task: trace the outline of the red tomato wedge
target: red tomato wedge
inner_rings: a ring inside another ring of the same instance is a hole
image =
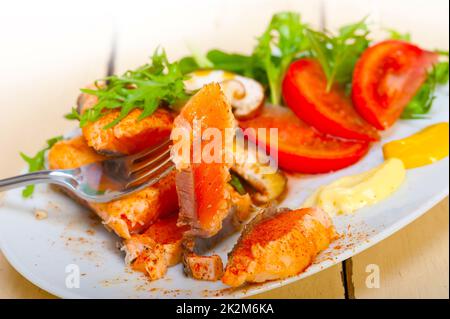
[[[377,130],[363,119],[359,115],[354,108],[350,99],[340,87],[335,84],[327,94],[326,90],[327,80],[322,68],[317,60],[308,58],[298,60],[291,64],[284,79],[282,91],[285,102],[294,112],[298,117],[318,130],[324,133],[344,138],[357,140],[374,141],[380,139]]]
[[[278,163],[280,167],[286,170],[303,173],[324,173],[341,169],[353,164],[359,160],[368,152],[370,142],[364,141],[352,141],[344,140],[325,135],[317,131],[299,119],[292,111],[287,108],[278,106],[265,106],[259,115],[253,118],[246,120],[242,120],[238,123],[244,129],[246,134],[249,134],[249,138],[272,152],[278,151]],[[258,128],[266,128],[268,134],[269,128],[278,128],[278,150],[271,149],[269,134],[265,136],[257,135],[252,135],[252,130],[245,130],[249,128],[254,128],[256,133]]]
[[[353,77],[352,90],[352,98],[356,109],[366,120],[377,128],[382,130],[392,126],[400,116],[406,106],[426,79],[428,69],[438,61],[438,54],[423,50],[416,46],[406,42],[394,40],[386,40],[367,49],[356,64]]]

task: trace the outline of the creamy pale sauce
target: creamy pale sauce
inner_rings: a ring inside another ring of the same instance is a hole
[[[343,177],[335,181],[328,185],[321,187],[306,200],[303,207],[319,207],[331,216],[352,213],[361,208],[375,204],[388,197],[400,187],[405,178],[405,168],[402,161],[398,159],[392,158],[375,168],[357,175]]]
[[[449,123],[447,122],[432,125],[406,138],[400,140],[396,140],[388,143],[383,146],[383,152],[385,159],[396,158],[401,159],[406,168],[413,168],[431,164],[448,156],[449,152]]]

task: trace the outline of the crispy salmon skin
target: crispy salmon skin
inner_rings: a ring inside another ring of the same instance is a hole
[[[130,238],[131,234],[140,233],[159,218],[178,211],[178,203],[175,185],[175,173],[173,172],[154,185],[145,188],[137,192],[107,203],[90,203],[77,199],[98,214],[106,225],[122,238]],[[60,141],[53,146],[49,152],[48,159],[50,169],[69,169],[78,167],[105,159],[105,157],[95,152],[92,148],[88,146],[83,137],[79,136],[69,140]]]
[[[269,208],[253,219],[245,228],[240,238],[230,254],[222,282],[235,288],[247,282],[254,283],[285,278],[299,274],[309,266],[319,252],[327,248],[336,236],[331,220],[326,213],[320,210],[311,208],[294,210]]]

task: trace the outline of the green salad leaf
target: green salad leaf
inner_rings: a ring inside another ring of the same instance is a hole
[[[89,122],[94,122],[107,113],[115,109],[120,110],[119,116],[113,121],[105,126],[105,128],[113,127],[129,114],[133,109],[141,109],[142,113],[138,119],[140,120],[150,115],[164,102],[171,105],[180,100],[186,99],[187,95],[185,92],[183,83],[184,75],[181,70],[179,63],[169,63],[165,51],[157,49],[152,56],[150,64],[146,64],[134,70],[127,71],[124,75],[120,76],[113,75],[103,79],[106,85],[102,85],[96,84],[96,89],[80,89],[84,93],[91,94],[97,96],[98,100],[97,104],[80,115],[74,110],[65,116],[68,119],[75,119],[80,121],[81,128]]]
[[[421,119],[426,118],[426,114],[430,111],[436,97],[435,92],[439,85],[445,85],[449,80],[449,63],[448,62],[440,62],[433,66],[433,69],[428,73],[427,78],[415,95],[405,108],[401,116],[402,119]],[[407,41],[408,42],[412,41],[410,33],[401,33],[393,29],[387,29],[390,34],[390,39]],[[448,51],[438,50],[434,51],[440,55],[448,57]]]
[[[76,120],[81,121],[82,119],[81,115],[80,115],[75,107],[72,107],[71,112],[64,115],[65,118],[69,120]]]
[[[206,59],[210,64],[209,68],[219,70],[227,71],[256,79],[263,83],[266,82],[264,70],[262,66],[258,64],[258,61],[252,56],[233,53],[229,53],[215,49],[214,49],[207,52],[206,56],[202,59]],[[179,63],[180,64],[180,68],[183,74],[187,74],[196,71],[196,70],[206,68],[198,62],[198,58],[194,58],[194,56],[189,56],[181,59]]]
[[[255,79],[265,87],[272,103],[281,105],[281,83],[288,67],[296,59],[307,56],[316,58],[322,67],[327,78],[327,93],[335,82],[350,91],[354,67],[361,54],[370,46],[369,31],[365,18],[355,23],[341,27],[337,33],[316,31],[302,22],[300,14],[293,12],[281,12],[274,15],[262,35],[258,37],[256,45],[251,55],[229,53],[215,49],[203,54],[192,49],[192,55],[183,58],[177,62],[169,63],[164,50],[156,50],[151,58],[151,63],[144,65],[121,76],[114,75],[106,78],[96,89],[82,89],[81,91],[98,97],[98,103],[92,108],[80,115],[74,107],[65,118],[80,121],[81,127],[98,119],[112,110],[119,110],[120,114],[115,120],[105,126],[107,128],[114,126],[136,108],[143,111],[139,119],[149,116],[162,104],[167,104],[171,107],[188,98],[185,92],[183,81],[189,73],[199,69],[218,69],[235,73]],[[436,85],[448,78],[448,62],[437,65],[430,73],[427,80],[405,110],[403,118],[419,118],[428,112],[433,101]],[[389,28],[390,38],[410,41],[411,37],[408,33],[404,34]],[[448,56],[448,52],[438,51],[440,53]]]
[[[440,62],[433,66],[432,70],[428,73],[427,78],[413,98],[408,104],[404,110],[401,116],[402,119],[421,119],[426,118],[425,114],[427,114],[430,110],[436,97],[435,92],[438,86],[447,84],[449,80],[449,61]]]
[[[302,53],[307,51],[308,47],[308,41],[305,35],[306,25],[302,23],[299,13],[289,12],[282,12],[274,15],[265,31],[258,39],[257,45],[251,55],[245,55],[233,53],[229,53],[219,50],[211,50],[206,54],[206,58],[211,64],[211,68],[223,70],[235,73],[255,79],[269,89],[271,103],[276,104],[281,104],[281,83],[285,73],[290,63]],[[183,58],[180,62],[183,73],[189,73],[201,68],[201,65],[195,55]]]
[[[247,193],[247,192],[244,187],[242,182],[241,181],[240,177],[239,177],[233,173],[231,173],[231,179],[229,182],[230,185],[241,195],[243,195]]]
[[[50,139],[46,141],[47,145],[42,149],[36,153],[33,157],[28,156],[21,152],[20,155],[24,161],[28,164],[28,172],[33,172],[45,169],[45,153],[57,142],[63,139],[62,135]],[[33,194],[35,187],[34,185],[26,186],[22,192],[23,197],[28,198]]]
[[[368,39],[369,31],[366,22],[366,17],[364,19],[356,23],[344,26],[340,28],[338,34],[334,35],[328,32],[321,32],[308,29],[306,33],[309,39],[311,52],[314,57],[318,60],[322,67],[327,78],[327,93],[331,90],[333,83],[338,83],[343,85],[347,85],[351,83],[354,66],[361,55],[368,47],[371,41]]]
[[[266,30],[258,39],[258,43],[252,55],[264,69],[270,91],[270,99],[272,104],[280,104],[281,100],[281,84],[286,71],[292,61],[301,53],[309,48],[309,42],[305,34],[307,26],[302,23],[299,13],[289,12],[282,12],[274,15]]]
[[[388,29],[389,35],[390,35],[389,38],[393,40],[401,40],[409,42],[411,41],[411,34],[409,33],[402,33],[393,29]]]

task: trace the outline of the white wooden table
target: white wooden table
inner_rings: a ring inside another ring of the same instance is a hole
[[[293,0],[289,1],[243,0],[238,1],[200,0],[189,2],[189,6],[182,6],[186,1],[127,1],[126,8],[123,1],[78,1],[71,3],[47,0],[38,2],[18,1],[0,5],[0,38],[2,45],[0,52],[0,139],[1,153],[0,178],[13,175],[24,167],[17,152],[33,153],[50,137],[68,131],[75,124],[63,119],[62,115],[68,112],[75,102],[79,87],[105,75],[113,46],[113,38],[117,39],[114,61],[115,70],[120,73],[145,62],[157,45],[164,46],[173,60],[188,52],[186,44],[204,50],[216,47],[231,51],[248,52],[253,46],[252,38],[261,33],[273,12],[285,10],[299,10],[308,23],[318,26],[324,23],[329,28],[357,20],[371,12],[374,23],[411,32],[415,41],[426,47],[448,49],[449,33],[448,0],[333,0],[321,1]],[[256,296],[264,298],[449,298],[449,208],[447,199],[410,225],[382,242],[347,261],[293,284]],[[49,298],[54,297],[30,283],[14,270],[0,253],[0,298]],[[379,266],[381,279],[380,288],[366,288],[367,266],[373,264]],[[236,21],[245,20],[247,27],[243,28]],[[341,279],[344,270],[346,281]]]

